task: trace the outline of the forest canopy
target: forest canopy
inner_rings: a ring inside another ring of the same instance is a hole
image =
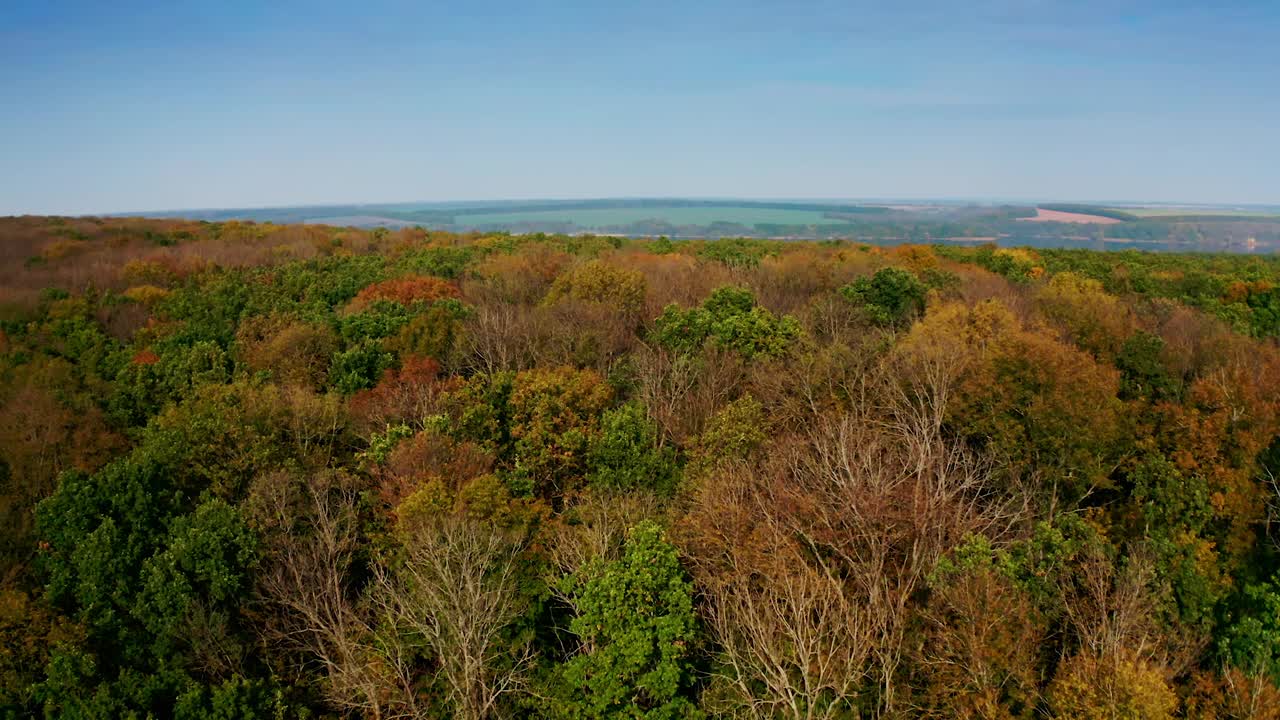
[[[1280,718],[1280,257],[726,239],[713,241],[160,220],[28,217],[0,220],[0,716],[66,718],[832,718]]]

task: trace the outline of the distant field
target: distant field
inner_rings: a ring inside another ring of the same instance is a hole
[[[707,225],[717,222],[727,222],[751,226],[764,223],[806,225],[840,224],[848,221],[828,218],[820,211],[745,207],[639,207],[634,208],[574,209],[527,212],[516,211],[458,216],[458,225],[472,226],[510,224],[528,222],[571,222],[582,227],[601,227],[627,224],[647,220],[660,220],[676,225]]]
[[[1035,217],[1018,218],[1018,221],[1027,222],[1054,222],[1088,224],[1115,224],[1122,221],[1117,219],[1098,215],[1037,208]]]
[[[1206,216],[1239,217],[1257,217],[1261,216],[1280,217],[1280,212],[1270,212],[1263,210],[1244,210],[1189,207],[1124,207],[1122,208],[1108,208],[1117,211],[1124,212],[1141,217]]]

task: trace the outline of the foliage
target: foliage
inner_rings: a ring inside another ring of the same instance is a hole
[[[329,368],[329,383],[341,393],[350,394],[376,385],[383,372],[394,365],[395,359],[394,355],[382,349],[381,345],[369,341],[334,354]]]
[[[350,228],[228,221],[21,217],[0,219],[8,259],[0,315],[0,717],[458,717],[754,717],[837,720],[854,717],[1003,718],[1274,718],[1280,703],[1280,347],[1280,258],[1264,254],[1117,252],[919,244],[959,236],[1080,231],[1021,222],[1029,208],[961,208],[904,226],[897,212],[814,207],[812,228],[716,226],[726,234],[849,235],[908,246],[739,238],[722,241]],[[1164,218],[1094,227],[1088,243],[1127,238],[1170,244],[1223,229]]]
[[[631,402],[604,413],[601,420],[601,432],[590,452],[591,469],[586,478],[589,485],[600,490],[625,491],[644,489],[667,495],[672,493],[678,478],[678,471],[674,451],[669,447],[660,447],[658,443],[658,431],[640,404]]]
[[[1177,696],[1165,683],[1159,672],[1145,662],[1122,657],[1113,663],[1084,656],[1076,656],[1066,661],[1049,690],[1049,702],[1055,717],[1067,720],[1089,720],[1100,717],[1109,717],[1121,720],[1161,720],[1173,718],[1178,704]]]
[[[545,298],[545,302],[552,303],[565,298],[604,304],[614,308],[625,315],[633,316],[642,309],[645,301],[646,287],[644,276],[640,272],[621,269],[598,260],[593,260],[568,271],[556,279]]]
[[[774,357],[783,356],[802,332],[798,323],[792,316],[776,317],[767,310],[755,304],[755,297],[745,288],[726,286],[716,290],[706,299],[701,307],[684,310],[669,304],[654,322],[651,337],[657,344],[683,352],[695,352],[708,342],[736,351],[749,359],[757,356]]]
[[[377,302],[392,302],[405,306],[421,303],[429,304],[439,300],[459,298],[460,294],[457,286],[433,276],[414,276],[410,275],[391,279],[369,285],[361,289],[347,306],[348,311],[357,312]]]
[[[841,294],[849,300],[864,307],[874,322],[883,326],[897,326],[908,325],[924,313],[927,288],[914,273],[901,268],[889,267],[879,270],[869,278],[860,278],[840,289]]]
[[[1280,684],[1280,578],[1274,578],[1268,582],[1247,585],[1235,603],[1223,635],[1219,641],[1219,652],[1225,664],[1239,669],[1251,676],[1264,676],[1273,683]]]
[[[562,681],[569,696],[563,699],[563,716],[585,718],[644,718],[653,719],[694,717],[697,713],[688,693],[692,678],[690,658],[697,635],[691,584],[684,576],[674,548],[665,539],[659,525],[646,521],[631,529],[620,560],[591,565],[564,579],[562,591],[570,596],[579,613],[570,626],[583,648],[563,666]]]

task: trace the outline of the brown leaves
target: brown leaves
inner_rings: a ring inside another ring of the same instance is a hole
[[[440,365],[433,358],[417,356],[403,356],[399,368],[388,369],[375,387],[357,393],[350,398],[349,406],[357,431],[365,434],[384,430],[388,426],[405,422],[419,427],[428,416],[438,411],[440,399],[445,393],[457,386],[458,380],[440,378]]]
[[[432,276],[409,275],[372,284],[360,290],[346,308],[349,313],[359,312],[375,302],[380,301],[394,302],[407,306],[417,303],[429,303],[444,299],[459,298],[461,294],[457,286],[445,280]]]
[[[885,713],[896,707],[897,674],[905,660],[914,597],[940,556],[968,533],[999,532],[1009,521],[1004,502],[993,492],[986,468],[966,453],[930,437],[912,438],[868,413],[817,419],[809,434],[774,439],[759,465],[728,461],[697,484],[677,536],[708,599],[707,620],[723,650],[722,662],[733,670],[724,679],[738,688],[737,702],[798,718],[795,708],[822,709],[817,717],[839,717],[866,683],[875,684]]]

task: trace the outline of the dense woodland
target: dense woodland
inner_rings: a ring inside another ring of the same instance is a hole
[[[731,240],[684,242],[130,219],[13,218],[0,220],[0,579],[0,713],[13,718],[702,718],[1280,718],[1280,259],[1274,256],[1190,255]]]

